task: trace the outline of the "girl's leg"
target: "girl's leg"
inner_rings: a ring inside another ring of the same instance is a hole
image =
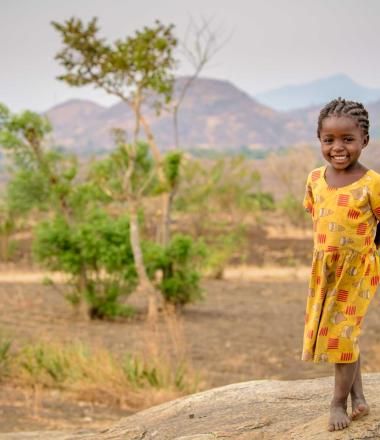
[[[355,376],[353,384],[350,391],[352,406],[352,419],[357,420],[369,413],[369,407],[365,399],[362,384],[361,370],[360,355],[357,362],[357,367]]]
[[[331,431],[338,430],[346,428],[350,424],[351,420],[347,413],[347,399],[353,385],[355,378],[357,367],[357,361],[353,363],[341,364],[335,364],[335,378],[334,395],[330,407],[330,416],[328,430]]]

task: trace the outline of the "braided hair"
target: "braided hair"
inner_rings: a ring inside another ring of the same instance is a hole
[[[317,134],[319,139],[323,120],[328,117],[333,116],[338,116],[336,117],[344,116],[349,117],[355,120],[355,121],[361,129],[364,136],[369,136],[369,122],[368,113],[363,104],[358,102],[346,100],[340,97],[333,100],[323,107],[319,114],[318,123]]]

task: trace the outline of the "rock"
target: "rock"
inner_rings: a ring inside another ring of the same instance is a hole
[[[116,439],[131,440],[212,440],[216,439],[259,440],[361,440],[380,439],[380,373],[364,375],[364,384],[367,398],[371,408],[370,415],[358,421],[353,421],[348,429],[331,433],[327,432],[328,412],[333,386],[333,377],[295,381],[254,381],[229,385],[192,395],[157,406],[122,419],[107,429],[96,433],[87,431],[69,433],[51,432],[0,434],[0,440],[38,439],[43,440],[112,440]]]

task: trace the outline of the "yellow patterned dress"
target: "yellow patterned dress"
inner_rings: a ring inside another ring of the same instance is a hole
[[[306,361],[340,363],[351,363],[356,361],[359,355],[358,338],[361,329],[361,325],[369,304],[375,293],[380,280],[380,260],[374,242],[377,224],[380,219],[380,175],[371,169],[357,181],[342,187],[329,187],[325,179],[326,165],[312,171],[308,176],[304,201],[304,208],[312,214],[314,235],[314,250],[305,318],[305,326],[302,359]]]

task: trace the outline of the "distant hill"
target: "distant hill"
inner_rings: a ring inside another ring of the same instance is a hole
[[[74,99],[74,100],[67,101],[54,107],[46,113],[54,128],[54,136],[58,143],[68,148],[78,148],[82,149],[87,147],[90,143],[85,140],[89,137],[88,127],[88,123],[93,120],[97,120],[106,109],[106,108],[99,105],[93,102],[85,100]]]
[[[284,112],[277,111],[260,103],[228,81],[202,78],[195,81],[189,91],[180,109],[179,120],[180,147],[184,149],[210,150],[220,153],[233,150],[242,150],[261,154],[261,151],[273,150],[299,143],[316,143],[316,124],[320,105]],[[46,113],[53,125],[56,144],[82,155],[90,155],[113,148],[111,128],[122,128],[126,130],[127,136],[132,137],[134,117],[126,103],[120,102],[110,107],[103,107],[89,101],[71,100],[54,107]],[[158,118],[152,108],[144,108],[144,114],[150,123],[160,148],[164,150],[174,146],[173,122],[171,113],[163,112]],[[380,139],[380,112],[380,100],[367,105],[371,118],[371,137]],[[179,78],[176,83],[176,95],[183,85],[186,78]]]
[[[180,146],[185,149],[194,148],[208,148],[222,150],[241,147],[251,149],[276,148],[294,143],[300,136],[294,130],[296,122],[287,116],[259,103],[248,95],[227,81],[202,78],[196,80],[190,88],[179,111],[179,124]],[[133,116],[128,106],[123,101],[108,108],[104,108],[88,101],[75,100],[66,102],[49,110],[46,114],[54,125],[54,134],[56,142],[65,148],[78,150],[85,154],[112,148],[111,129],[117,127],[125,129],[131,137],[133,130]],[[165,111],[158,118],[153,109],[145,109],[145,113],[157,138],[158,143],[164,150],[173,147],[174,139],[172,115]],[[186,79],[181,77],[176,84],[176,93],[180,90]]]
[[[349,99],[367,103],[380,99],[380,89],[370,88],[355,83],[350,77],[340,74],[302,84],[286,86],[255,95],[258,101],[279,111],[286,111],[298,108],[308,107],[323,104],[339,96]]]

